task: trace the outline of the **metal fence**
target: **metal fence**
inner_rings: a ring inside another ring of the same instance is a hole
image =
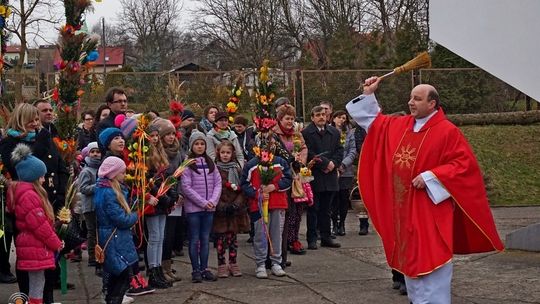
[[[171,97],[167,88],[170,78],[175,77],[183,83],[180,96],[186,105],[200,115],[206,105],[213,104],[224,107],[235,78],[242,72],[236,71],[209,71],[199,72],[184,71],[175,73],[163,72],[115,72],[90,74],[90,81],[84,85],[85,94],[82,101],[83,108],[94,108],[103,101],[103,97],[108,88],[115,86],[121,86],[127,89],[131,107],[138,111],[149,110],[165,111]],[[463,113],[496,112],[517,110],[514,100],[520,92],[480,69],[426,69],[413,73],[408,73],[391,77],[384,80],[377,93],[378,97],[385,112],[407,111],[407,103],[410,91],[415,83],[431,83],[438,89],[446,113]],[[323,100],[331,101],[336,109],[342,109],[349,100],[361,93],[359,87],[363,80],[373,75],[382,75],[390,70],[272,70],[270,74],[275,85],[278,96],[287,96],[292,100],[300,117],[309,117],[310,109]],[[27,73],[20,75],[5,73],[4,102],[13,96],[16,77],[21,75],[23,86],[23,96],[27,99],[39,98],[45,92],[53,89],[58,80],[58,74],[54,73],[40,75],[36,73]],[[241,98],[240,112],[250,114],[253,110],[253,102],[257,73],[253,70],[244,72],[244,93]]]

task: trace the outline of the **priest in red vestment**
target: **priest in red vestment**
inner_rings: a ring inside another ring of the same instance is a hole
[[[381,237],[389,266],[405,275],[409,299],[414,303],[451,303],[450,288],[452,272],[452,257],[454,253],[461,254],[486,252],[505,249],[497,232],[488,202],[481,171],[472,150],[460,130],[447,119],[440,105],[438,93],[434,87],[426,84],[418,85],[412,90],[409,102],[410,115],[396,117],[381,114],[375,95],[380,79],[372,76],[364,84],[364,94],[347,103],[347,110],[356,122],[368,132],[360,156],[358,175],[361,194],[373,224]]]

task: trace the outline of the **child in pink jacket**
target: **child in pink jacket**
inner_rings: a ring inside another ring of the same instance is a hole
[[[63,243],[56,234],[53,227],[54,215],[53,208],[47,197],[47,193],[42,185],[46,171],[46,166],[42,161],[31,155],[29,147],[19,143],[12,153],[12,162],[15,167],[19,180],[10,183],[8,197],[9,208],[15,215],[15,221],[18,232],[15,242],[17,259],[16,266],[18,270],[27,271],[29,278],[29,304],[43,303],[43,291],[45,283],[45,269],[55,269],[55,256],[63,247]]]

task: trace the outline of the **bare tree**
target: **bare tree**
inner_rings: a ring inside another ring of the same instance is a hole
[[[363,0],[364,4],[362,11],[363,15],[370,25],[366,30],[369,31],[378,30],[382,32],[382,36],[386,44],[386,56],[390,57],[394,56],[396,40],[395,33],[407,23],[415,23],[425,34],[427,39],[428,24],[427,13],[428,0]]]
[[[6,26],[6,30],[12,34],[20,40],[20,45],[19,58],[14,67],[16,76],[15,87],[15,98],[17,102],[23,101],[22,90],[23,78],[21,74],[26,56],[29,42],[32,39],[41,39],[47,41],[42,34],[42,28],[47,24],[49,25],[58,23],[60,19],[60,13],[54,9],[59,4],[59,0],[21,0],[15,1],[11,7],[13,12],[13,17],[8,19]]]
[[[207,42],[209,46],[206,51],[211,52],[221,64],[220,69],[224,66],[235,67],[257,67],[267,58],[274,62],[282,62],[295,56],[294,40],[288,36],[280,25],[280,0],[269,0],[265,1],[251,0],[232,0],[228,1],[216,0],[200,0],[200,8],[194,28],[200,39]]]
[[[122,6],[122,10],[118,15],[119,22],[118,29],[132,41],[135,47],[136,54],[134,54],[137,58],[141,62],[149,58],[159,58],[160,69],[167,69],[171,66],[169,60],[175,49],[175,43],[179,32],[177,26],[179,19],[179,14],[182,8],[178,1],[174,0],[120,0]]]

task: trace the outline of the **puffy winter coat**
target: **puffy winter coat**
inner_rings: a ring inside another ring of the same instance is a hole
[[[17,260],[17,269],[25,271],[35,271],[55,268],[55,253],[61,248],[62,243],[56,234],[53,227],[53,223],[47,216],[43,208],[41,199],[31,183],[23,182],[17,182],[13,195],[9,200],[16,218],[16,226],[19,232],[15,240]]]
[[[292,181],[292,177],[290,167],[286,161],[280,157],[274,156],[272,167],[272,169],[276,172],[271,184],[277,189],[269,194],[269,210],[276,209],[288,209],[288,198],[287,191],[291,187]],[[249,212],[255,212],[259,211],[258,202],[259,204],[259,190],[262,185],[262,179],[258,168],[259,158],[257,157],[249,161],[244,168],[241,180],[243,190],[249,201]]]
[[[137,221],[138,217],[136,212],[128,213],[123,209],[117,200],[113,189],[111,188],[109,180],[105,179],[98,179],[95,190],[94,199],[98,230],[98,236],[99,244],[103,249],[105,244],[115,228],[117,228],[105,250],[105,255],[104,270],[114,275],[118,275],[128,267],[138,261],[138,255],[133,240],[131,228]],[[127,190],[123,194],[127,197]]]
[[[78,179],[79,191],[81,194],[82,213],[92,212],[95,210],[93,200],[96,183],[98,169],[101,162],[97,160],[91,160],[88,156],[88,161],[87,166],[84,167],[80,173]]]
[[[204,209],[209,201],[216,205],[218,204],[222,189],[222,181],[219,171],[216,166],[212,173],[209,173],[208,165],[203,157],[197,157],[196,162],[198,173],[190,168],[185,170],[182,176],[182,190],[184,197],[184,209],[186,213],[191,213],[205,211],[215,211],[215,209],[211,210]]]

